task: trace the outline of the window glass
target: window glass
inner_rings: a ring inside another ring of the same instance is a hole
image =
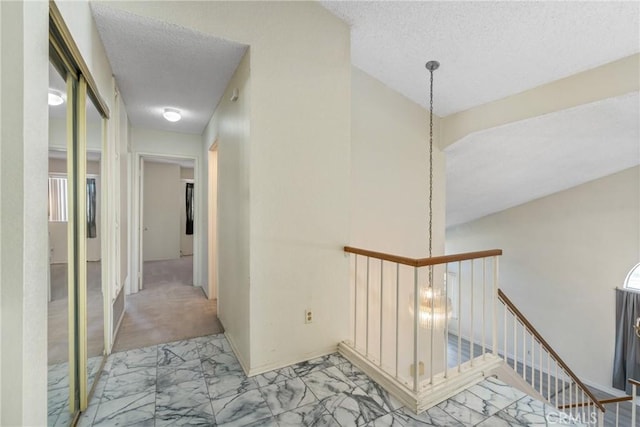
[[[49,222],[68,222],[67,197],[67,180],[66,176],[50,176],[48,184],[49,190]]]
[[[625,280],[624,287],[637,290],[640,290],[640,263],[631,269]]]

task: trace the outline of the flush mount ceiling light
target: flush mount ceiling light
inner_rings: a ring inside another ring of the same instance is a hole
[[[64,101],[64,99],[62,95],[59,91],[53,90],[49,90],[48,95],[48,105],[52,106],[56,106],[61,105]]]
[[[176,122],[180,120],[181,118],[181,114],[179,110],[171,108],[165,108],[163,113],[163,117],[168,121],[172,122]]]

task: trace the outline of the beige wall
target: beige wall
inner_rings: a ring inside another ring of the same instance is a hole
[[[614,287],[621,286],[627,273],[640,260],[640,168],[635,167],[532,202],[497,213],[447,230],[446,252],[454,253],[500,247],[505,251],[500,261],[500,286],[580,378],[601,388],[610,387],[613,358],[615,322]]]
[[[340,249],[349,239],[349,203],[351,110],[350,45],[348,26],[315,2],[194,2],[187,8],[177,4],[161,6],[150,10],[141,3],[120,5],[134,12],[163,19],[210,34],[250,45],[251,91],[250,122],[250,143],[243,149],[248,161],[243,181],[234,185],[241,188],[248,210],[240,210],[243,234],[235,237],[248,240],[247,252],[237,252],[237,256],[249,261],[249,269],[238,268],[243,289],[236,292],[238,305],[231,308],[242,316],[251,316],[232,327],[224,325],[232,340],[241,340],[238,334],[251,334],[246,344],[237,344],[251,374],[260,372],[335,350],[338,342],[346,337],[348,326],[346,278],[349,264]],[[220,278],[219,306],[224,311],[223,254],[223,230],[227,229],[221,211],[219,215]],[[304,325],[304,308],[312,309],[316,316],[313,324]],[[223,148],[219,152],[220,178],[219,189],[223,186]],[[207,149],[216,136],[205,133]],[[250,325],[251,330],[239,331],[239,324]],[[220,193],[219,205],[222,210],[223,199]]]
[[[180,172],[180,166],[176,164],[159,163],[144,161],[144,168],[143,249],[143,257],[144,261],[176,259],[180,257],[180,211],[178,203],[181,191]]]
[[[428,186],[429,182],[428,163],[428,113],[422,107],[407,99],[364,72],[354,67],[352,74],[352,94],[351,227],[350,245],[410,257],[426,257],[428,253]],[[433,254],[438,255],[444,252],[445,176],[444,169],[444,156],[438,147],[439,118],[435,117],[434,158],[434,225]]]
[[[0,425],[47,425],[47,387],[47,295],[46,288],[48,263],[47,230],[47,145],[48,108],[45,100],[48,83],[48,2],[0,2],[0,49],[2,56],[0,69],[0,172]]]
[[[119,129],[117,130],[119,142],[118,146],[119,170],[119,194],[120,212],[119,217],[120,239],[120,246],[119,250],[120,256],[120,279],[119,283],[121,286],[125,284],[129,275],[129,203],[130,193],[129,188],[130,184],[129,173],[130,167],[129,130],[129,125],[128,118],[122,98],[118,96],[118,106],[117,110],[119,115],[118,119]]]
[[[249,285],[249,202],[247,195],[249,187],[250,107],[251,103],[250,54],[247,53],[236,70],[212,118],[203,135],[204,151],[209,162],[209,148],[214,141],[218,141],[217,158],[217,170],[209,171],[216,174],[216,179],[208,180],[208,184],[215,184],[216,188],[210,189],[212,198],[217,197],[217,209],[210,209],[208,215],[216,215],[218,228],[208,232],[210,238],[218,239],[218,253],[208,258],[209,268],[213,268],[218,280],[218,315],[245,368],[249,370],[250,326]],[[234,88],[239,89],[239,98],[235,103],[229,100]],[[213,293],[209,290],[208,297],[214,297]]]

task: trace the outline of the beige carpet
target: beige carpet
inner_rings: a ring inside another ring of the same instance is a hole
[[[125,297],[125,313],[113,351],[121,351],[223,332],[223,329],[217,317],[217,301],[208,299],[201,288],[192,286],[192,256],[176,260],[144,262],[144,289],[137,293]]]

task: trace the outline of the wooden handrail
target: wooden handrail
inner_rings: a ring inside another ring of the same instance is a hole
[[[499,298],[522,323],[546,350],[557,362],[573,380],[589,397],[598,407],[601,411],[605,411],[604,407],[600,402],[586,386],[582,382],[559,356],[527,319],[513,303],[504,293],[501,289],[498,289],[498,294]]]
[[[628,382],[631,384],[638,386],[640,386],[640,382],[638,380],[632,379],[628,379]]]
[[[633,396],[627,395],[628,396],[623,396],[615,398],[612,398],[600,400],[600,403],[603,405],[628,401],[629,401],[633,400]]]
[[[633,396],[623,396],[621,397],[612,398],[600,400],[598,402],[602,405],[624,402],[633,400]],[[589,402],[585,403],[579,402],[581,403],[577,403],[562,405],[557,408],[561,410],[572,408],[588,406],[594,404]]]
[[[425,258],[411,258],[357,248],[347,246],[343,247],[345,252],[368,257],[415,267],[422,267],[475,259],[502,255],[502,250],[498,249],[474,252],[465,253]]]

